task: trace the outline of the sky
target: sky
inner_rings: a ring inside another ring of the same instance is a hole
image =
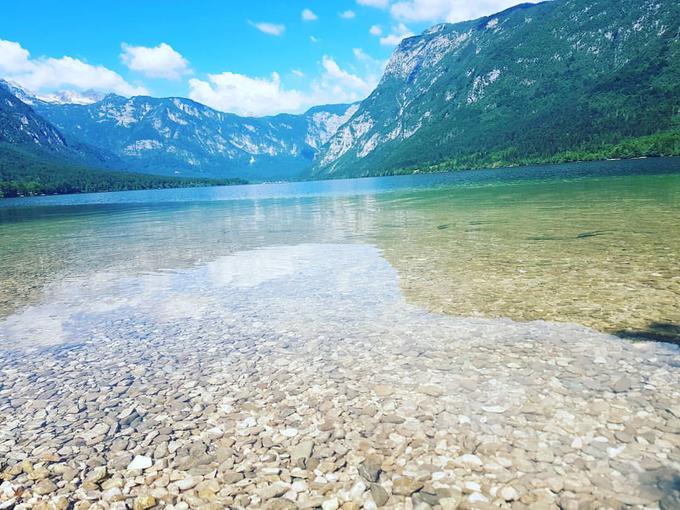
[[[44,95],[65,90],[79,93],[90,90],[127,96],[139,95],[188,97],[222,111],[258,116],[287,112],[299,113],[314,105],[358,101],[368,96],[377,83],[392,52],[401,39],[421,32],[435,23],[460,21],[492,14],[518,3],[513,0],[110,0],[34,0],[30,2],[4,2],[0,19],[0,77],[10,80],[35,93]]]

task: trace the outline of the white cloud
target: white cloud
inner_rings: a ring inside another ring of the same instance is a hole
[[[129,68],[134,71],[140,72],[147,76],[157,78],[178,79],[183,75],[190,73],[189,62],[179,53],[166,43],[161,43],[155,47],[134,46],[123,43],[121,46],[123,52],[120,56],[121,62]]]
[[[43,57],[31,58],[29,51],[23,48],[19,43],[0,39],[0,75],[19,84],[23,87],[35,92],[43,92],[52,91],[60,87],[72,87],[79,90],[93,90],[107,92],[113,92],[127,96],[147,94],[147,90],[143,87],[131,85],[115,72],[103,66],[89,64],[81,60],[67,56],[59,58]]]
[[[320,39],[314,36],[310,36],[310,41],[313,43],[317,43],[321,40]]]
[[[248,23],[252,26],[256,28],[263,33],[276,36],[280,36],[284,33],[285,29],[285,25],[266,22],[257,22],[249,21]]]
[[[473,19],[498,12],[519,3],[519,0],[478,0],[474,1],[466,0],[400,0],[392,4],[390,11],[393,17],[401,21],[424,22],[438,22],[442,21],[455,22]]]
[[[341,94],[350,91],[362,91],[367,94],[370,93],[370,85],[364,79],[341,68],[334,59],[324,54],[322,61],[322,65],[325,71],[322,77],[322,81],[327,85],[323,88],[330,88],[337,89]]]
[[[320,77],[312,82],[312,92],[310,96],[310,106],[317,104],[325,104],[343,102],[354,102],[365,98],[373,91],[384,71],[387,61],[376,59],[367,54],[360,47],[353,50],[356,62],[342,68],[331,56],[324,55],[321,63],[323,71]]]
[[[299,111],[303,105],[304,96],[296,90],[285,90],[282,86],[279,74],[275,72],[268,78],[251,77],[236,73],[225,72],[218,74],[210,74],[207,81],[196,79],[189,80],[190,92],[189,97],[192,99],[222,111],[244,115],[250,115],[259,116],[289,111]]]
[[[356,17],[356,15],[354,11],[350,10],[345,10],[347,11],[340,12],[339,15],[341,18],[346,19],[352,19]]]
[[[389,0],[357,0],[357,3],[361,5],[372,7],[381,8],[383,9],[387,7],[389,3]]]
[[[231,72],[209,75],[207,80],[193,79],[189,80],[190,98],[219,110],[243,115],[264,116],[283,112],[298,113],[316,105],[322,104],[358,101],[366,97],[374,88],[384,68],[384,62],[374,59],[359,49],[355,49],[354,53],[360,70],[343,68],[330,56],[324,55],[320,64],[320,74],[312,80],[306,90],[287,88],[282,82],[280,75],[275,72],[268,77],[252,77]]]
[[[382,28],[378,25],[372,25],[369,30],[369,32],[371,35],[378,36],[382,35]]]
[[[302,11],[301,16],[302,20],[305,21],[313,21],[318,19],[318,16],[311,10],[307,8]]]
[[[358,62],[366,62],[374,64],[380,64],[381,61],[372,57],[366,53],[364,51],[362,48],[354,48],[353,53]]]
[[[292,74],[298,77],[304,77],[305,75],[301,70],[297,69],[294,69],[290,72],[292,72]]]
[[[404,38],[414,36],[413,32],[403,23],[399,23],[398,25],[392,27],[390,34],[380,38],[380,44],[387,46],[394,46],[400,43]]]
[[[32,65],[29,61],[30,57],[30,53],[19,44],[20,43],[0,39],[0,70],[3,71],[16,72],[29,71],[32,69]]]

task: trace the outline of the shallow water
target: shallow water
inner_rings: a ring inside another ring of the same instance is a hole
[[[260,247],[306,243],[361,243],[376,246],[397,271],[405,298],[429,310],[455,315],[572,322],[627,336],[677,341],[680,332],[680,163],[678,159],[658,159],[346,181],[47,197],[0,201],[0,318],[41,300],[49,284],[68,278],[86,279],[92,271],[110,271],[122,275],[192,267],[235,252]]]
[[[167,503],[178,501],[168,479],[215,480],[219,494],[202,491],[190,504],[195,508],[208,501],[227,508],[281,508],[265,497],[267,484],[310,478],[291,458],[300,442],[311,441],[319,465],[313,483],[284,497],[307,509],[331,498],[369,505],[374,497],[357,473],[362,460],[378,455],[384,472],[379,481],[390,496],[388,508],[409,508],[420,498],[462,497],[510,508],[500,491],[506,486],[535,504],[650,507],[673,504],[677,477],[680,392],[674,383],[680,375],[680,356],[676,347],[657,343],[634,344],[576,325],[443,316],[407,303],[400,290],[397,273],[374,246],[324,243],[273,246],[238,252],[187,268],[123,276],[108,269],[50,285],[41,301],[6,319],[1,326],[4,343],[18,348],[0,351],[3,382],[0,391],[0,452],[12,464],[49,458],[91,477],[96,466],[107,466],[108,475],[131,489],[129,500],[151,490]],[[65,479],[62,492],[72,501],[106,499],[106,493],[91,484],[86,495]],[[130,465],[134,455],[153,455],[155,466],[138,482]],[[224,466],[215,460],[221,443],[237,454]],[[52,468],[57,482],[63,468]],[[402,483],[414,484],[414,490],[399,488]],[[168,440],[178,449],[168,453]]]
[[[605,333],[613,331],[672,339],[678,322],[680,161],[660,160],[372,180],[29,199],[0,205],[0,471],[7,482],[0,493],[0,504],[116,500],[143,507],[138,498],[153,496],[158,504],[242,508],[308,508],[346,503],[369,509],[384,496],[387,508],[411,508],[419,504],[551,508],[670,508],[679,500],[680,352],[671,343],[631,342]],[[365,462],[379,463],[377,479],[366,473]],[[149,465],[140,471],[132,467],[138,456]]]
[[[657,338],[680,342],[680,176],[621,177],[563,182],[517,183],[511,186],[474,190],[453,190],[408,194],[381,207],[377,243],[399,273],[402,288],[410,300],[432,310],[458,315],[486,317],[508,317],[518,320],[546,320],[584,324],[593,328],[630,337]]]

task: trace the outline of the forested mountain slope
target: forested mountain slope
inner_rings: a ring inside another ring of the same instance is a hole
[[[340,177],[555,161],[680,153],[680,4],[672,0],[555,0],[547,3],[519,5],[501,13],[473,21],[435,26],[421,35],[405,39],[393,53],[379,86],[360,106],[349,121],[331,139],[318,158],[312,175],[319,177]]]

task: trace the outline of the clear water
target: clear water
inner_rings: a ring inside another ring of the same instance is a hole
[[[77,470],[102,465],[124,480],[131,456],[152,453],[143,438],[159,425],[184,445],[220,426],[244,456],[250,493],[265,483],[260,468],[290,468],[288,456],[271,455],[307,439],[316,440],[321,453],[341,452],[332,493],[347,492],[357,480],[357,465],[368,450],[384,456],[382,482],[390,489],[402,475],[460,491],[467,482],[482,492],[469,495],[502,504],[497,493],[505,482],[520,488],[526,501],[542,507],[669,508],[677,501],[680,350],[670,343],[632,342],[607,334],[677,341],[680,303],[680,160],[648,160],[399,178],[38,198],[0,202],[0,455],[9,465],[54,455]],[[135,429],[113,430],[86,448],[83,433],[141,406],[144,416]],[[187,468],[168,450],[157,455],[181,477]],[[114,442],[133,433],[132,451],[115,451]],[[344,432],[335,439],[319,429],[329,421]],[[393,492],[393,508],[408,508],[412,501]],[[243,507],[226,498],[218,506]],[[296,430],[289,441],[281,431]]]
[[[680,165],[679,159],[651,159],[400,177],[178,190],[165,190],[0,200],[0,318],[46,299],[56,282],[86,280],[99,271],[123,276],[191,268],[240,251],[264,247],[308,243],[359,243],[375,246],[396,271],[404,297],[426,309],[454,315],[573,322],[603,331],[675,338],[680,320]]]

